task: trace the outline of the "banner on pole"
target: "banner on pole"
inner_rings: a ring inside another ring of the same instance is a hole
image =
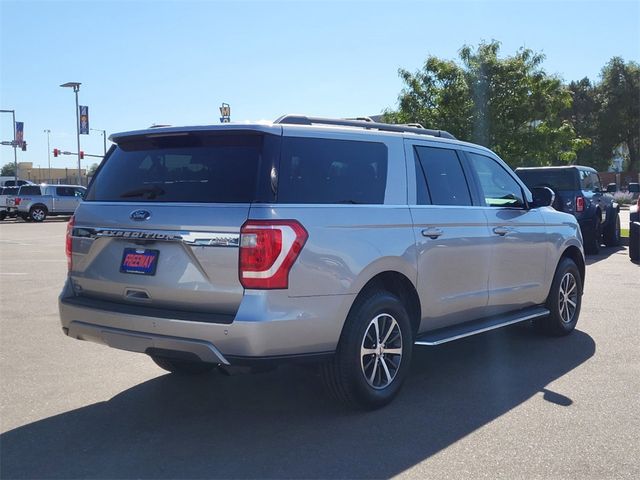
[[[88,106],[84,106],[80,105],[79,107],[80,113],[79,111],[80,119],[80,126],[79,133],[82,134],[89,135],[89,123]]]
[[[23,146],[24,138],[24,122],[15,122],[15,128],[16,130],[15,135],[16,145],[17,147],[21,147]]]

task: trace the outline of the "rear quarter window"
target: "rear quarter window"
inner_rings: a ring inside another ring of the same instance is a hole
[[[319,138],[283,137],[278,179],[277,203],[291,204],[383,204],[385,195],[388,160],[387,147],[384,143]]]
[[[39,186],[21,186],[19,190],[19,195],[24,195],[37,196],[41,195],[41,190]]]

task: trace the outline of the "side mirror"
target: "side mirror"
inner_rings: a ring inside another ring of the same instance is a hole
[[[555,199],[555,194],[553,190],[547,187],[535,187],[531,189],[533,197],[533,206],[534,208],[550,206],[552,205]]]

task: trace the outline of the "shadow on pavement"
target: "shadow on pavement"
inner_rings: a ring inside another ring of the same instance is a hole
[[[559,408],[571,408],[571,392],[551,392],[546,386],[590,358],[595,353],[595,342],[580,330],[565,338],[543,338],[524,327],[514,327],[435,347],[417,349],[409,378],[399,396],[390,406],[376,412],[347,412],[327,398],[316,375],[311,370],[288,366],[271,373],[230,377],[214,374],[191,378],[165,375],[149,380],[105,401],[22,426],[0,436],[1,478],[302,478],[377,478],[393,476],[431,456],[539,393]]]
[[[616,247],[601,247],[600,252],[596,255],[586,255],[585,260],[586,265],[591,265],[603,260],[605,260],[611,256],[617,253],[625,250],[625,247],[621,245]]]

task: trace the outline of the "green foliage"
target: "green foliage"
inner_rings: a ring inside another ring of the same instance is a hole
[[[421,69],[414,73],[400,68],[399,75],[405,84],[398,98],[398,109],[385,111],[385,120],[394,123],[420,123],[426,127],[447,130],[459,138],[489,147],[514,167],[525,165],[550,165],[576,163],[592,166],[600,171],[608,169],[615,152],[624,152],[626,170],[639,169],[640,162],[640,65],[614,56],[603,68],[599,83],[594,83],[587,78],[564,85],[561,79],[547,74],[542,67],[544,56],[522,47],[512,56],[500,57],[500,42],[480,43],[477,47],[463,46],[459,52],[459,61],[445,60],[429,56]]]
[[[90,177],[94,175],[99,165],[98,163],[94,163],[88,168],[87,175],[90,176]]]
[[[634,62],[625,63],[620,57],[613,57],[605,66],[601,73],[601,81],[598,87],[598,99],[600,106],[598,113],[598,120],[599,138],[602,153],[610,158],[612,153],[617,147],[622,146],[628,151],[627,170],[638,169],[640,146],[640,65]]]
[[[13,162],[9,162],[2,166],[2,167],[0,171],[0,176],[14,176],[15,174],[15,166]]]
[[[460,62],[446,61],[432,56],[428,57],[422,69],[413,74],[401,68],[399,74],[405,85],[399,96],[399,110],[385,112],[385,120],[397,123],[422,123],[425,127],[447,130],[459,138],[489,147],[514,167],[525,165],[545,165],[570,163],[576,159],[576,153],[589,142],[579,140],[571,123],[561,117],[561,113],[572,106],[572,95],[559,78],[547,75],[541,67],[544,56],[522,47],[515,55],[503,58],[499,57],[500,43],[493,41],[489,43],[481,43],[476,49],[465,45],[459,52]]]

